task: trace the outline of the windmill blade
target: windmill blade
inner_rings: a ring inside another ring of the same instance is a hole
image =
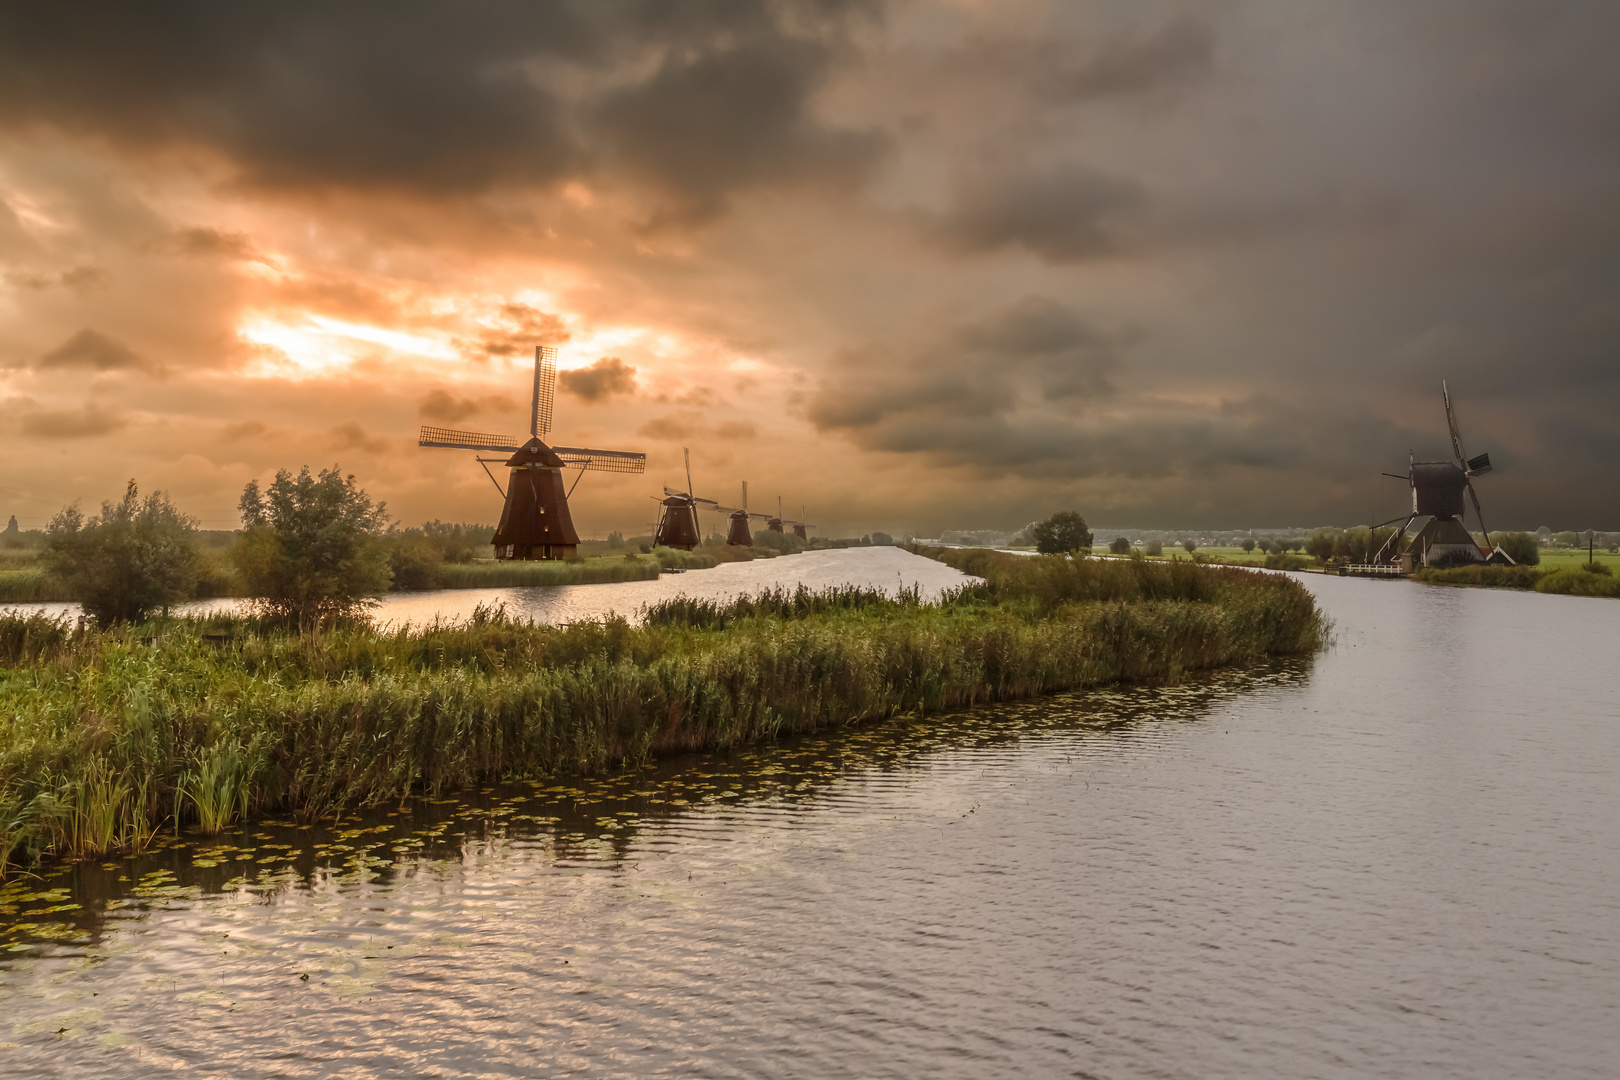
[[[685,466],[685,471],[688,484],[687,493],[689,499],[692,495],[693,489],[690,470],[690,461],[689,448],[683,447],[683,458]]]
[[[1493,467],[1490,461],[1488,453],[1484,453],[1468,460],[1466,470],[1470,476],[1482,475],[1491,471]]]
[[[537,438],[549,432],[552,426],[556,376],[557,351],[554,346],[536,346],[531,422],[531,434]]]
[[[515,453],[520,449],[526,440],[519,437],[481,433],[427,426],[421,426],[419,436],[419,446],[426,447],[500,451]]]
[[[551,449],[568,465],[581,467],[586,470],[616,473],[645,473],[646,453],[605,450],[586,448],[556,446]]]
[[[1442,388],[1449,433],[1454,456],[1458,465],[1466,470],[1465,456],[1463,445],[1446,382],[1442,380]]]
[[[1487,550],[1491,550],[1492,546],[1490,542],[1489,534],[1484,522],[1479,501],[1470,481],[1466,487],[1476,513],[1476,517],[1481,527],[1484,546]]]

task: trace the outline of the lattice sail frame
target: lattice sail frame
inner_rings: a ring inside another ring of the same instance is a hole
[[[419,446],[425,447],[479,450],[495,452],[516,453],[527,440],[517,437],[426,426],[421,426],[419,434]],[[552,446],[552,450],[568,465],[599,472],[638,474],[645,472],[646,457],[644,453],[561,446]]]
[[[534,381],[531,417],[531,433],[536,439],[549,433],[552,427],[557,376],[557,349],[552,346],[536,346]]]

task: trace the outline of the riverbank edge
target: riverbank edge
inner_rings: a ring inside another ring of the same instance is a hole
[[[1532,591],[1545,594],[1613,598],[1620,598],[1620,579],[1602,571],[1588,571],[1578,566],[1547,569],[1528,566],[1466,566],[1447,569],[1418,569],[1411,575],[1412,579],[1426,584],[1459,587],[1469,587]]]
[[[1192,566],[1105,565],[978,552],[972,561],[990,579],[933,605],[856,589],[719,605],[678,605],[636,627],[619,618],[555,628],[492,618],[416,630],[350,629],[302,639],[289,634],[220,635],[218,620],[182,620],[160,641],[125,630],[48,641],[39,617],[32,646],[20,619],[0,627],[8,666],[0,673],[0,862],[94,855],[142,846],[158,828],[196,822],[211,832],[242,816],[289,811],[304,818],[507,778],[590,773],[666,755],[729,748],[791,735],[1117,683],[1168,683],[1193,672],[1317,650],[1328,629],[1308,590],[1285,576]]]

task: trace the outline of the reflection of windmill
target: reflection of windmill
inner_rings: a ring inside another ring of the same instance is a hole
[[[476,457],[506,501],[493,540],[497,559],[559,559],[575,555],[579,541],[566,502],[584,472],[644,473],[646,457],[643,453],[547,445],[539,438],[551,430],[556,378],[556,350],[548,346],[536,347],[530,439],[422,426],[418,446],[510,453],[510,459]],[[487,465],[502,462],[510,469],[508,487],[503,491]],[[581,468],[580,476],[565,491],[561,471],[568,466]]]
[[[1404,519],[1391,519],[1386,525],[1402,520],[1401,528],[1381,548],[1376,562],[1391,561],[1403,548],[1424,565],[1437,567],[1474,562],[1513,563],[1507,552],[1491,549],[1481,509],[1470,479],[1493,470],[1487,453],[1467,459],[1445,381],[1441,384],[1454,462],[1409,462],[1408,480],[1413,494],[1412,510]],[[1465,526],[1464,492],[1473,505],[1484,539],[1484,546],[1477,545]],[[1406,545],[1402,543],[1407,528],[1419,517],[1430,517]]]
[[[727,539],[727,544],[731,546],[753,546],[748,522],[750,518],[768,519],[768,515],[747,511],[747,481],[742,481],[742,508],[730,508],[716,504],[713,508],[718,511],[729,515],[730,520]]]
[[[717,505],[714,501],[695,497],[692,492],[689,451],[683,448],[686,470],[687,490],[683,492],[664,487],[664,496],[661,502],[662,509],[655,533],[655,545],[690,551],[702,541],[697,516],[698,504],[705,504],[711,508]]]
[[[802,540],[808,540],[807,531],[811,528],[815,528],[815,526],[806,524],[804,520],[805,514],[803,505],[801,508],[801,519],[797,521],[785,520],[781,522],[781,524],[792,527],[793,532],[796,537]]]

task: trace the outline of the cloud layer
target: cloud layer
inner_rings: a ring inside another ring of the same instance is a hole
[[[562,348],[555,436],[566,443],[648,450],[652,476],[591,478],[575,496],[585,532],[643,528],[648,493],[676,479],[687,446],[697,486],[781,493],[835,532],[1010,526],[1070,506],[1105,524],[1229,526],[1369,521],[1398,496],[1377,475],[1446,449],[1438,381],[1449,379],[1471,451],[1489,450],[1498,467],[1479,492],[1493,524],[1618,528],[1615,470],[1620,433],[1620,310],[1613,252],[1620,248],[1620,14],[1604,5],[1451,0],[1417,7],[1153,4],[773,2],[763,4],[474,0],[464,4],[11,5],[0,21],[0,433],[17,450],[0,462],[0,488],[26,526],[70,500],[112,497],[129,474],[225,528],[244,481],[284,467],[339,462],[405,518],[492,520],[488,481],[465,455],[414,446],[418,422],[523,431],[534,345]]]

